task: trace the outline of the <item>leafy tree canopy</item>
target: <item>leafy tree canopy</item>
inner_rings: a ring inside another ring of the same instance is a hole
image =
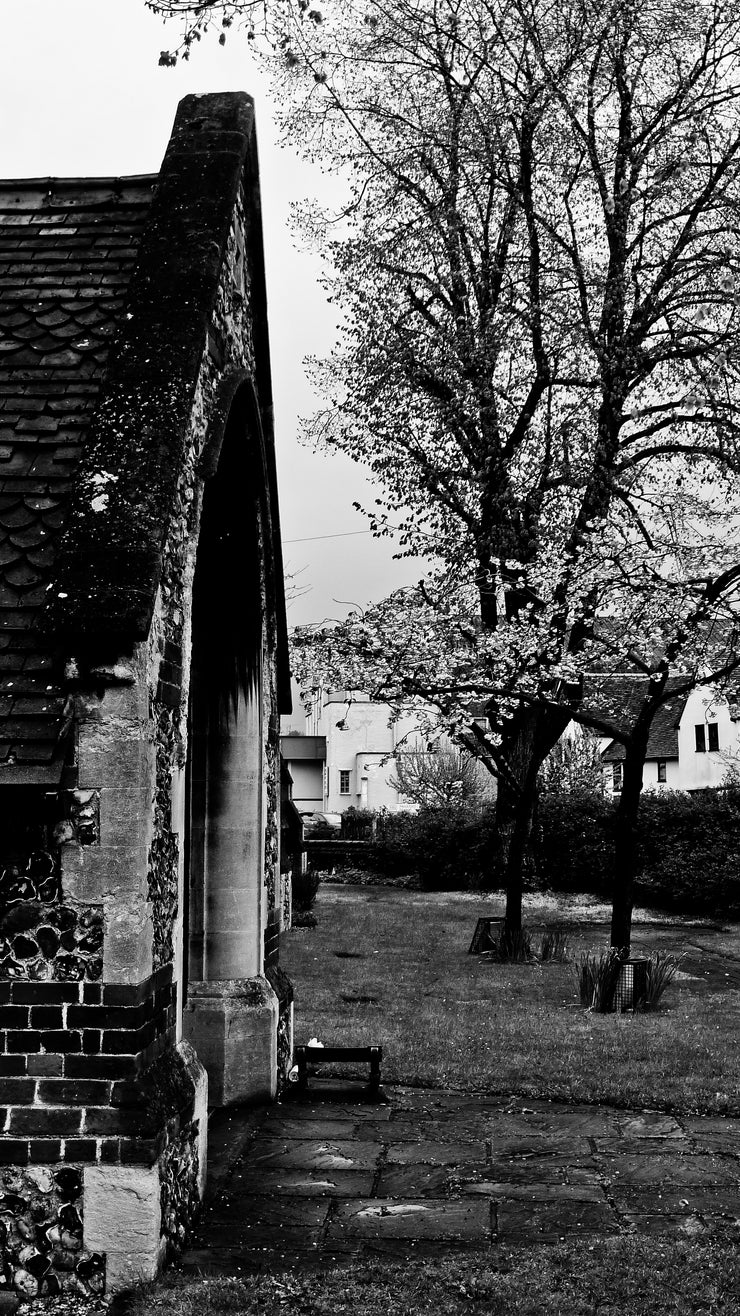
[[[327,404],[307,425],[311,441],[347,452],[376,478],[378,501],[366,510],[376,534],[397,533],[402,552],[432,563],[419,586],[296,643],[310,667],[344,668],[330,683],[432,700],[450,731],[474,742],[487,765],[531,798],[535,772],[560,733],[578,675],[595,665],[643,673],[647,691],[634,745],[637,754],[671,671],[723,680],[736,664],[737,527],[740,513],[738,164],[740,153],[739,12],[724,0],[287,0],[269,0],[256,41],[273,74],[287,141],[348,180],[349,202],[341,217],[307,211],[304,227],[330,261],[329,291],[344,316],[341,343],[329,361],[315,365]],[[255,18],[251,5],[163,0],[156,8],[190,16],[190,46],[208,22]],[[482,701],[491,720],[489,733],[471,720]]]

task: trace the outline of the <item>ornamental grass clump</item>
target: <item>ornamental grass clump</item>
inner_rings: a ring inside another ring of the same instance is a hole
[[[569,953],[568,934],[562,928],[551,928],[545,930],[541,938],[540,957],[541,962],[567,963],[570,957]]]
[[[303,870],[295,869],[292,876],[292,893],[293,909],[300,913],[306,913],[312,910],[318,893],[321,877],[319,872],[309,869]]]
[[[641,1006],[646,1010],[657,1009],[665,991],[679,969],[684,956],[658,950],[648,955],[645,967],[645,988]]]
[[[588,951],[580,955],[575,963],[581,1004],[597,1013],[611,1013],[617,1008],[617,991],[624,958],[617,948],[610,948],[604,951]],[[642,974],[640,984],[634,987],[635,996],[631,998],[627,1008],[646,1011],[657,1009],[665,991],[677,972],[683,957],[657,949],[644,958],[641,965]]]
[[[319,889],[321,878],[320,872],[309,869],[302,871],[298,869],[293,871],[292,880],[292,926],[296,928],[313,928],[317,926],[317,916],[312,912]]]
[[[576,969],[579,993],[581,1004],[597,1013],[607,1013],[613,1010],[617,985],[621,966],[621,957],[617,949],[611,947],[605,951],[588,951],[581,954],[576,961]]]

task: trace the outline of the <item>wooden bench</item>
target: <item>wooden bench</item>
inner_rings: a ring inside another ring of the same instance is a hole
[[[308,1086],[308,1064],[358,1062],[370,1064],[368,1087],[372,1093],[377,1094],[380,1088],[380,1068],[382,1057],[382,1048],[378,1046],[360,1047],[326,1046],[303,1045],[295,1048],[295,1059],[298,1070],[298,1087],[304,1089]]]

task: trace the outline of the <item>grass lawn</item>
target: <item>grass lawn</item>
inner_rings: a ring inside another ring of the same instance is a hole
[[[382,1045],[385,1082],[622,1105],[679,1111],[740,1114],[740,991],[683,975],[671,984],[658,1012],[602,1016],[585,1011],[578,1002],[573,964],[499,965],[466,953],[478,915],[502,913],[500,901],[463,894],[427,894],[386,888],[322,886],[316,904],[317,928],[290,931],[281,941],[281,963],[293,981],[296,995],[296,1039],[299,1044],[315,1037],[326,1044]],[[579,924],[571,935],[572,952],[606,944],[606,934],[587,926],[594,910],[538,904],[533,897],[525,917],[528,928],[539,929],[563,916]],[[682,935],[671,926],[636,922],[633,949],[681,947]],[[709,952],[737,954],[737,931],[704,926],[690,934]],[[701,952],[694,951],[692,963],[701,962]]]
[[[666,1242],[658,1238],[621,1238],[477,1253],[399,1263],[379,1260],[307,1274],[260,1275],[240,1280],[193,1280],[173,1275],[140,1292],[130,1316],[280,1316],[293,1311],[311,1316],[338,1316],[349,1311],[355,1316],[466,1316],[476,1312],[491,1316],[654,1316],[721,1316],[735,1316],[740,1308],[740,1255],[735,1241],[712,1244]]]
[[[740,1112],[740,1059],[736,1042],[740,1020],[740,991],[721,986],[724,964],[713,972],[714,987],[686,975],[670,986],[662,1010],[652,1015],[596,1017],[579,1007],[572,965],[500,966],[466,954],[478,914],[500,913],[498,902],[465,895],[429,895],[378,888],[326,887],[319,892],[316,929],[295,931],[284,936],[280,958],[296,989],[297,1040],[383,1045],[383,1080],[482,1091],[691,1111]],[[341,1267],[221,1279],[168,1274],[133,1297],[126,1316],[338,1316],[458,1316],[476,1311],[493,1316],[736,1316],[740,1308],[740,1230],[728,1220],[728,1237],[714,1242],[631,1236],[583,1239],[551,1245],[494,1249],[399,1261],[381,1257]],[[634,949],[692,947],[691,966],[701,972],[702,954],[738,956],[736,929],[645,924],[637,916]],[[525,922],[535,931],[565,915],[574,926],[572,951],[605,944],[605,931],[587,927],[587,920],[606,918],[606,911],[530,900]]]

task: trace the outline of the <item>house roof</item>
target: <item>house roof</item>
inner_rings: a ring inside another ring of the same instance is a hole
[[[65,697],[55,678],[53,657],[37,627],[49,594],[51,573],[86,430],[94,410],[114,334],[124,312],[126,294],[151,199],[154,177],[130,179],[28,180],[0,183],[0,763],[26,765],[25,780],[58,775],[61,731],[64,725]]]
[[[648,679],[631,675],[590,674],[584,678],[582,704],[583,709],[628,732],[636,719],[648,689]],[[687,698],[686,692],[680,692],[685,679],[673,677],[668,679],[666,690],[670,697],[657,710],[651,727],[646,758],[651,759],[678,759],[678,729]],[[625,756],[624,745],[613,739],[601,755],[604,762],[623,760]]]
[[[64,658],[120,653],[147,636],[153,613],[169,525],[178,508],[177,485],[187,448],[192,402],[205,349],[217,360],[223,349],[209,334],[238,193],[244,187],[249,214],[248,247],[256,368],[252,383],[261,431],[275,580],[282,707],[290,708],[289,681],[272,421],[272,404],[253,103],[243,92],[188,97],[181,103],[160,174],[124,179],[50,179],[0,183],[0,782],[59,782],[65,758],[65,733],[70,723]],[[215,452],[233,398],[245,372],[226,377],[211,422],[211,452]]]

